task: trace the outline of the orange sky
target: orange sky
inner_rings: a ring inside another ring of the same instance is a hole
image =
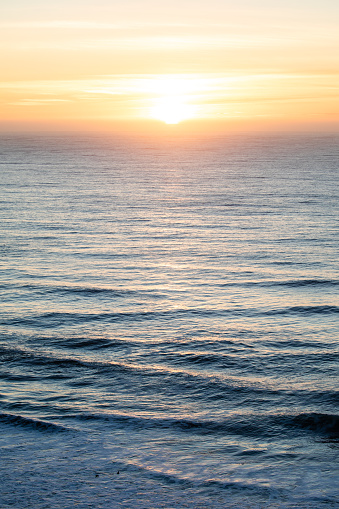
[[[25,129],[146,129],[168,125],[172,129],[203,129],[229,130],[268,129],[339,130],[339,2],[331,0],[268,1],[264,0],[194,0],[174,0],[165,6],[156,1],[138,0],[113,1],[60,0],[54,5],[41,0],[12,0],[0,8],[0,126],[2,130]]]

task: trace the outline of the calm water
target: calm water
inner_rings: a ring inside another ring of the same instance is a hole
[[[1,142],[1,291],[0,348],[1,370],[0,418],[1,466],[1,508],[33,509],[236,508],[339,508],[338,313],[338,195],[339,137],[334,135],[243,135],[205,139],[126,139],[107,136],[45,135],[3,135]]]

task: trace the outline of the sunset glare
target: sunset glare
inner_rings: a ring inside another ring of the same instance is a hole
[[[189,119],[190,126],[199,125],[202,131],[207,124],[221,130],[254,129],[337,129],[339,124],[339,38],[338,34],[339,4],[326,0],[322,3],[303,0],[297,4],[291,0],[274,2],[242,0],[235,4],[229,1],[173,2],[168,6],[149,0],[132,0],[124,4],[99,0],[95,3],[61,0],[56,4],[47,4],[37,0],[15,0],[2,7],[0,40],[2,80],[0,86],[0,129],[118,129],[123,124],[143,128],[161,123],[174,125]]]
[[[183,120],[188,119],[194,117],[194,108],[190,105],[186,104],[179,99],[181,98],[174,98],[170,97],[168,98],[164,98],[158,101],[157,103],[151,111],[151,116],[164,122],[167,124],[177,124]]]
[[[150,92],[157,95],[157,99],[153,99],[153,106],[150,111],[151,118],[155,118],[168,124],[176,124],[184,120],[190,119],[195,117],[197,113],[197,107],[189,103],[189,97],[200,88],[197,84],[198,80],[181,76],[163,76],[159,78],[152,80],[150,84]]]

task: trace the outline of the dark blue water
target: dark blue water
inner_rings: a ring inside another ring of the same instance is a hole
[[[1,178],[1,276],[0,359],[1,363],[0,426],[2,491],[0,509],[137,508],[339,508],[338,315],[339,311],[338,228],[338,135],[242,135],[207,138],[127,138],[104,135],[15,135],[3,135],[0,146]]]

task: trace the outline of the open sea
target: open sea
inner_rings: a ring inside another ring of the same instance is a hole
[[[338,346],[339,330],[338,201],[339,134],[242,134],[209,137],[149,136],[129,137],[101,134],[51,134],[2,134],[0,145],[1,314],[0,319],[0,509],[320,509],[339,508],[339,437]]]

